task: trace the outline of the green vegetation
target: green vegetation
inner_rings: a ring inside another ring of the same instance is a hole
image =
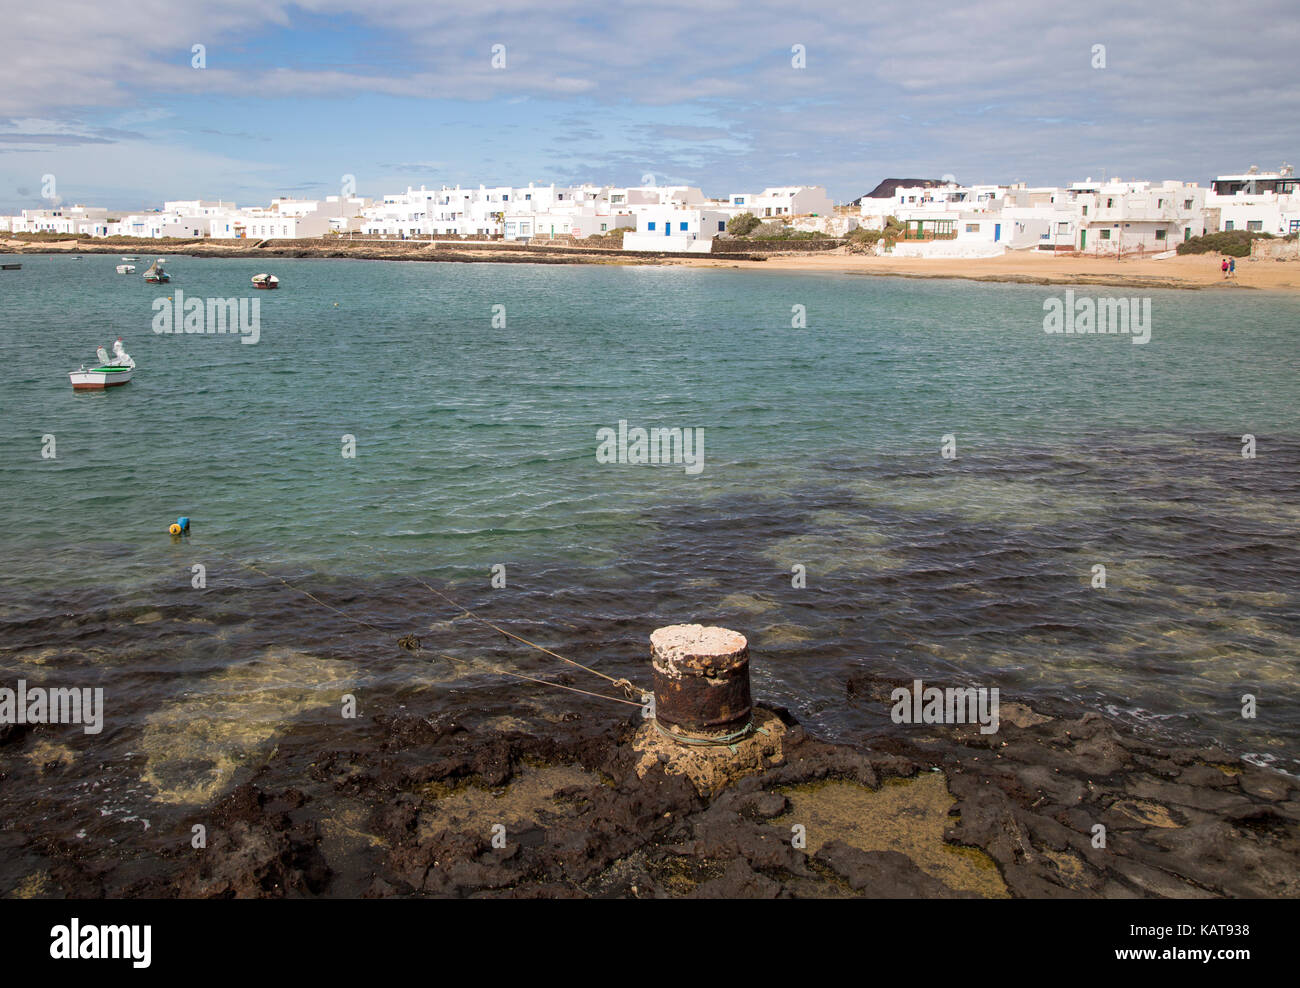
[[[1196,237],[1178,244],[1176,249],[1179,255],[1190,254],[1219,253],[1235,257],[1246,257],[1250,255],[1252,241],[1256,239],[1273,239],[1270,233],[1240,230],[1233,230]]]
[[[807,231],[797,231],[785,223],[775,220],[761,221],[751,213],[742,213],[732,218],[727,225],[727,234],[734,238],[770,241],[775,240],[783,241],[792,240],[814,240],[827,239],[824,234]]]
[[[856,253],[867,252],[883,243],[884,248],[889,249],[901,238],[905,229],[905,224],[893,216],[888,216],[882,229],[857,228],[846,235],[845,240],[850,250]]]
[[[634,228],[619,228],[601,233],[595,233],[585,238],[580,242],[590,246],[609,247],[622,247],[624,234],[637,232]]]
[[[760,220],[751,213],[747,212],[733,217],[727,224],[727,233],[736,237],[746,237],[760,225]]]
[[[752,239],[763,240],[817,240],[826,239],[825,235],[809,231],[797,231],[784,223],[776,222],[764,222],[751,233]]]
[[[879,230],[862,228],[858,228],[849,232],[845,238],[848,243],[866,246],[875,246],[884,236],[884,230]]]

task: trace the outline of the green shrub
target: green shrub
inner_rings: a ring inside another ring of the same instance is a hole
[[[747,212],[733,217],[727,224],[727,233],[733,236],[740,237],[747,236],[760,225],[760,220],[751,213]]]
[[[879,242],[884,236],[884,231],[874,229],[858,228],[851,231],[847,234],[845,239],[851,243],[872,246]]]
[[[612,246],[621,247],[625,233],[636,233],[635,228],[618,228],[601,233],[595,233],[585,238],[582,242],[594,246]]]
[[[1177,245],[1177,253],[1181,255],[1190,254],[1219,253],[1235,257],[1246,257],[1250,255],[1252,241],[1256,239],[1272,239],[1272,235],[1268,233],[1242,230],[1235,230],[1209,234],[1187,240]]]

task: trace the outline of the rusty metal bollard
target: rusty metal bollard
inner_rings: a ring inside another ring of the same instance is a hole
[[[692,624],[667,626],[656,630],[650,635],[657,725],[669,738],[685,743],[708,744],[729,744],[748,734],[752,728],[752,708],[747,640],[742,634],[723,628]]]

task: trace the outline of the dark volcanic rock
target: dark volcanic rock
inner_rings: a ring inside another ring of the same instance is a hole
[[[907,856],[895,851],[864,851],[834,839],[825,845],[816,853],[815,859],[829,868],[842,878],[856,891],[878,898],[935,898],[974,897],[955,892],[940,881],[923,871]]]
[[[278,897],[316,895],[323,890],[330,874],[317,846],[319,840],[315,823],[293,824],[287,812],[304,804],[302,793],[290,790],[272,799],[251,785],[240,786],[214,808],[207,829],[207,848],[193,849],[194,858],[179,877],[176,892],[183,897]]]
[[[57,895],[247,896],[648,897],[964,896],[966,879],[934,862],[974,856],[982,893],[1040,897],[1300,897],[1300,805],[1294,780],[1212,750],[1161,748],[1120,730],[1100,715],[1052,719],[1022,708],[992,735],[935,725],[843,746],[808,735],[784,712],[779,757],[755,765],[710,796],[633,749],[637,721],[584,710],[581,718],[558,712],[529,732],[429,720],[415,713],[375,720],[348,735],[348,748],[311,750],[304,792],[258,777],[191,819],[207,826],[207,849],[181,848],[151,859],[148,872],[86,851],[85,843],[62,838],[26,848],[45,865]],[[792,846],[791,807],[871,806],[887,785],[926,785],[940,773],[953,804],[942,795],[924,810],[936,853],[926,864],[822,820],[814,847]],[[874,695],[880,688],[865,680],[854,687],[859,696]],[[504,823],[504,847],[493,844],[496,825]]]

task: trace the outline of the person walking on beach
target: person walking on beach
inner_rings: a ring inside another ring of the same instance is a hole
[[[1230,279],[1235,279],[1235,258],[1233,258],[1228,260],[1228,275]]]
[[[1226,256],[1222,261],[1221,265],[1221,269],[1223,273],[1223,278],[1226,280],[1228,277],[1228,273],[1229,265]]]

